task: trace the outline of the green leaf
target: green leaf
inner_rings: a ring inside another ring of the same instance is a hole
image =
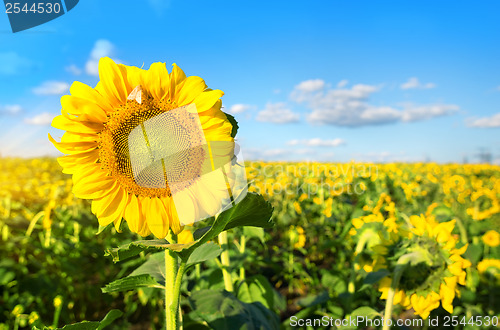
[[[211,227],[212,226],[205,226],[207,227],[200,228],[196,230],[193,234],[193,237],[195,241],[201,238]]]
[[[251,226],[256,227],[269,228],[275,225],[270,220],[273,212],[273,208],[270,203],[265,200],[262,195],[249,192],[242,201],[231,208],[221,213],[217,219],[218,221],[222,217],[222,221],[228,221],[223,230],[228,230],[235,227],[244,226]]]
[[[10,282],[15,279],[15,273],[7,269],[1,268],[0,269],[0,286],[8,284]]]
[[[220,246],[212,242],[208,242],[200,248],[193,251],[188,260],[185,267],[188,267],[209,260],[213,259],[217,257],[221,254],[222,250],[221,250]]]
[[[265,244],[264,232],[263,228],[246,226],[244,227],[243,228],[243,235],[244,235],[249,238],[255,237],[259,239],[262,244]]]
[[[115,281],[108,284],[103,288],[101,289],[103,293],[106,293],[131,290],[142,287],[150,287],[163,288],[154,278],[147,274],[135,276],[130,277],[126,277]]]
[[[302,307],[309,307],[324,303],[328,301],[330,299],[328,291],[324,291],[316,295],[312,295],[305,297],[302,298],[297,301],[297,304]]]
[[[95,322],[87,321],[83,321],[83,322],[67,325],[66,325],[62,328],[57,328],[60,330],[95,330],[99,328],[100,322],[93,321]]]
[[[137,241],[133,242],[120,246],[121,247],[106,250],[105,256],[112,256],[114,262],[122,261],[135,256],[144,251],[158,251],[162,249],[152,246],[138,244],[145,241]],[[163,241],[167,242],[164,239]]]
[[[243,302],[247,303],[258,302],[262,303],[265,307],[269,309],[274,310],[274,290],[268,280],[264,276],[258,275],[248,278],[238,286],[237,298]]]
[[[363,316],[361,317],[372,319],[378,316],[381,316],[379,312],[370,307],[364,306],[358,308],[351,313],[351,316],[354,317]]]
[[[327,271],[323,271],[322,273],[321,282],[322,286],[330,290],[330,292],[335,292],[336,294],[340,294],[346,291],[347,291],[347,286],[346,282],[343,278],[338,275],[333,274]]]
[[[267,309],[259,302],[249,303],[240,302],[234,295],[226,291],[202,290],[193,292],[189,299],[193,312],[206,322],[212,329],[279,329],[279,320],[277,315],[271,311]]]
[[[481,256],[483,253],[483,249],[482,245],[473,243],[469,245],[465,253],[464,254],[465,258],[466,258],[472,262],[473,264],[478,262],[481,257]]]
[[[130,273],[128,277],[132,277],[147,274],[154,278],[159,284],[164,285],[165,281],[165,251],[160,252],[149,255],[148,259],[131,273]]]
[[[100,234],[107,229],[113,227],[114,225],[114,223],[111,223],[105,226],[103,226],[99,225],[98,230],[96,233],[96,235],[99,235]]]
[[[375,272],[368,273],[364,280],[364,284],[374,284],[378,282],[383,278],[390,274],[390,273],[387,269],[383,269]]]
[[[120,311],[121,310],[113,309],[107,313],[105,317],[101,321],[99,326],[98,329],[99,330],[103,329],[109,325],[117,319],[121,317],[123,314],[124,313]]]
[[[344,317],[346,320],[357,319],[358,317],[362,317],[365,319],[373,319],[377,317],[381,316],[381,314],[372,308],[370,307],[363,306],[358,308],[351,313],[351,314]],[[342,326],[337,329],[341,330],[354,330],[359,329],[363,325],[358,323],[357,322],[357,326],[348,325],[346,326]]]
[[[113,309],[107,313],[103,320],[99,322],[95,321],[85,321],[73,324],[66,325],[62,328],[58,328],[58,330],[102,330],[124,314],[121,311],[116,309]],[[50,328],[44,327],[45,330]]]
[[[225,113],[224,113],[231,124],[232,126],[231,137],[233,137],[233,139],[236,135],[239,127],[237,122],[235,118],[231,114]]]
[[[438,222],[443,222],[448,220],[452,218],[454,215],[452,210],[446,206],[442,205],[440,205],[433,210],[432,213],[436,218]]]

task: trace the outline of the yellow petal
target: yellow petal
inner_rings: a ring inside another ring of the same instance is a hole
[[[139,233],[140,229],[142,229],[144,220],[141,210],[139,209],[139,205],[138,198],[133,194],[131,194],[130,200],[125,210],[124,217],[129,227],[132,232]]]
[[[98,147],[97,142],[94,141],[90,142],[74,142],[68,143],[58,142],[54,140],[50,134],[48,134],[48,136],[49,140],[53,143],[56,148],[63,153],[68,154],[76,153],[80,152],[89,151],[97,148]]]
[[[176,233],[176,235],[181,232],[184,226],[181,226],[177,212],[176,206],[174,202],[173,198],[166,198],[162,200],[164,204],[168,210],[169,214],[169,225],[175,235]]]
[[[170,77],[166,67],[165,63],[158,62],[152,64],[146,74],[146,78],[144,84],[146,89],[155,99],[160,100],[168,96],[170,89]]]
[[[114,109],[109,100],[108,100],[101,94],[96,90],[91,87],[80,82],[74,82],[70,88],[70,92],[73,96],[84,99],[93,103],[102,108],[106,112],[110,112]]]
[[[100,59],[99,64],[99,71],[100,83],[102,84],[102,88],[105,93],[106,97],[110,100],[112,105],[117,106],[125,103],[128,95],[126,86],[120,69],[117,64],[107,57],[105,57]]]
[[[204,80],[202,78],[195,76],[190,76],[185,79],[182,84],[178,86],[177,101],[179,106],[187,105],[193,102],[194,99],[204,91],[207,87]]]
[[[122,64],[118,64],[121,73],[126,86],[126,92],[128,96],[134,88],[139,85],[143,85],[145,80],[145,76],[147,71],[133,66],[127,66]]]
[[[81,164],[94,163],[99,159],[99,154],[98,150],[89,150],[91,151],[86,151],[65,156],[57,158],[58,163],[63,167],[63,173],[72,174],[80,168]]]
[[[124,190],[120,186],[116,186],[116,188],[107,195],[102,197],[98,199],[94,199],[92,203],[92,212],[96,215],[101,226],[106,226],[109,224],[122,217],[125,206],[128,199]]]
[[[88,100],[70,95],[66,95],[61,98],[61,103],[62,107],[66,113],[82,117],[82,120],[101,122],[105,122],[107,119],[106,113],[101,107],[94,103]]]
[[[98,134],[86,134],[69,132],[65,132],[61,138],[61,142],[65,143],[80,142],[97,142],[99,137]]]
[[[79,133],[97,133],[101,131],[104,127],[102,123],[93,122],[87,121],[77,121],[71,120],[61,115],[55,117],[52,122],[52,126],[59,129],[72,132]]]
[[[170,74],[170,93],[169,97],[172,101],[176,100],[177,95],[175,94],[176,90],[176,86],[180,84],[186,77],[185,73],[174,63],[173,66],[172,71]]]
[[[213,107],[216,102],[224,95],[224,92],[220,90],[212,90],[210,91],[205,91],[196,97],[193,101],[195,104],[198,112],[202,112],[207,110]]]
[[[160,199],[155,197],[156,198],[146,199],[146,206],[149,201],[149,206],[147,209],[147,218],[148,226],[151,231],[157,238],[162,239],[166,237],[168,233],[169,229],[169,222],[165,208],[163,204]]]
[[[72,191],[76,197],[84,199],[94,199],[101,198],[108,194],[110,191],[115,189],[116,185],[116,181],[110,178],[104,177],[105,178],[92,176],[88,176],[86,177],[82,177],[78,180],[74,180]]]

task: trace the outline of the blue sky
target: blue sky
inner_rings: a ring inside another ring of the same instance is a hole
[[[121,1],[119,7],[112,1],[84,0],[65,15],[33,29],[12,34],[6,13],[0,13],[0,156],[24,156],[59,155],[47,140],[48,131],[58,137],[62,133],[50,127],[50,119],[60,112],[60,96],[68,92],[68,86],[75,80],[94,86],[98,81],[95,64],[99,56],[109,56],[125,64],[148,67],[153,62],[177,63],[187,74],[201,76],[211,88],[224,90],[224,111],[233,112],[240,124],[239,138],[245,158],[274,160],[367,161],[415,161],[460,162],[465,158],[474,163],[480,147],[486,149],[500,163],[500,37],[499,2],[433,1],[391,1],[245,2]]]

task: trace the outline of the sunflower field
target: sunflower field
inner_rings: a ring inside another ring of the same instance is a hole
[[[375,321],[391,319],[391,328],[409,329],[432,328],[486,329],[498,328],[500,312],[500,167],[491,165],[471,165],[422,163],[408,164],[245,162],[245,170],[250,187],[246,200],[256,199],[257,193],[263,196],[261,212],[272,212],[272,225],[233,227],[227,234],[204,243],[199,249],[205,252],[190,256],[180,290],[180,305],[183,329],[244,329],[315,328],[336,329],[381,328],[385,325]],[[163,255],[148,250],[115,249],[139,238],[126,224],[98,227],[90,202],[73,197],[71,175],[63,174],[56,160],[51,158],[29,159],[1,158],[0,166],[0,329],[64,328],[69,329],[162,329],[165,321],[165,294],[160,288],[166,279],[157,262]],[[198,236],[197,231],[214,219],[209,219],[184,228],[178,236],[178,243],[190,242]],[[142,279],[141,285],[126,286],[132,279]],[[359,323],[342,322],[358,317]]]

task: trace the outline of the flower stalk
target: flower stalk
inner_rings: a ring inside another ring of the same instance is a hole
[[[218,236],[219,245],[221,246],[222,252],[220,256],[221,260],[224,283],[226,291],[233,292],[234,290],[231,274],[229,273],[228,269],[230,266],[230,260],[229,255],[228,242],[227,231],[222,231]]]
[[[181,328],[181,318],[179,306],[180,298],[180,291],[183,275],[185,271],[186,263],[183,259],[180,261],[175,253],[168,249],[165,252],[165,303],[166,325],[166,330],[176,330]],[[172,244],[177,243],[177,235],[171,233],[167,236],[167,240]]]
[[[396,290],[397,290],[402,275],[405,269],[407,264],[398,264],[394,272],[394,276],[392,280],[391,285],[389,289],[385,307],[384,318],[383,330],[390,330],[390,322],[387,320],[392,319],[393,302]]]
[[[245,235],[242,235],[240,241],[239,251],[242,256],[245,252],[246,246],[246,239]],[[240,267],[239,272],[240,280],[243,281],[245,280],[245,269],[243,265],[241,266]]]

